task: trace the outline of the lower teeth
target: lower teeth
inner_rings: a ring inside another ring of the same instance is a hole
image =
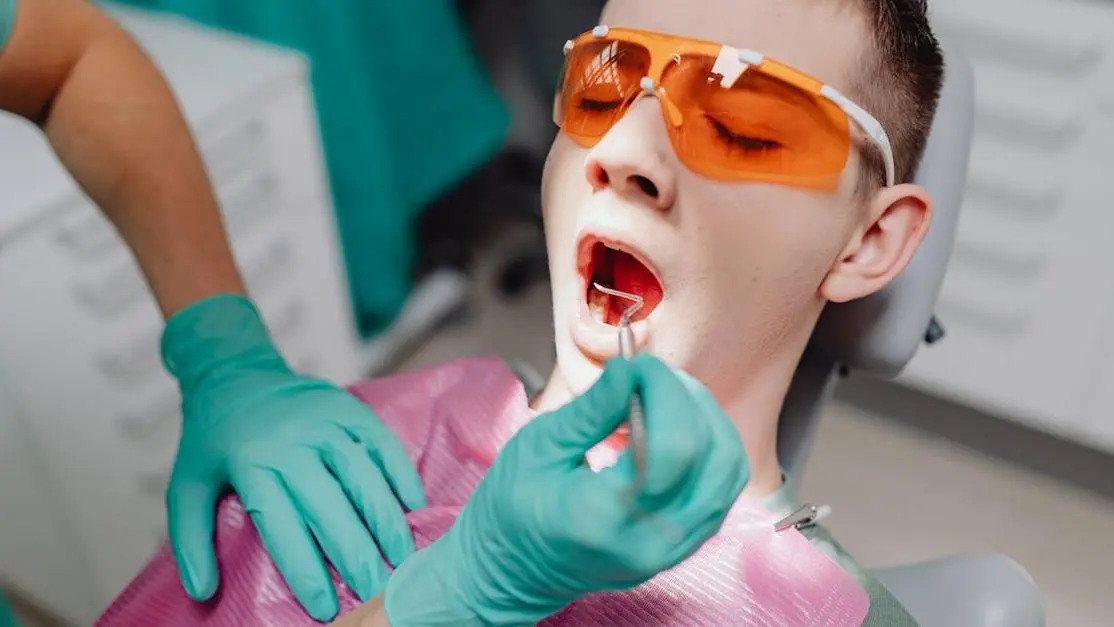
[[[588,307],[592,317],[596,320],[605,323],[609,306],[610,296],[595,289],[590,289],[588,297]]]

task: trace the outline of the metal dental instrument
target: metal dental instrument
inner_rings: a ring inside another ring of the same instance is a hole
[[[799,530],[803,528],[812,526],[818,523],[827,517],[831,512],[831,508],[823,505],[819,506],[807,504],[775,523],[774,527],[775,531],[779,533],[792,528]]]
[[[645,480],[646,468],[646,433],[641,401],[636,391],[631,400],[628,418],[630,437],[630,447],[636,471],[635,479],[630,492],[632,499],[638,495]],[[636,353],[634,333],[631,328],[631,317],[644,306],[644,299],[640,296],[604,287],[598,283],[593,283],[596,289],[606,294],[633,302],[621,315],[618,327],[619,331],[619,353],[625,359],[632,359]]]

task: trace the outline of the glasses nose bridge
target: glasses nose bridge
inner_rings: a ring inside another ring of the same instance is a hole
[[[645,47],[648,53],[650,63],[645,75],[640,79],[640,86],[642,93],[639,98],[643,95],[650,95],[658,99],[666,124],[672,128],[677,128],[683,123],[683,116],[677,105],[665,89],[662,83],[666,70],[673,65],[679,65],[681,61],[681,53],[675,49],[664,49],[648,45]]]
[[[653,79],[654,73],[643,76],[640,80],[640,92],[637,97],[633,99],[631,106],[644,97],[652,97],[658,99],[666,124],[675,129],[681,126],[683,122],[683,114],[661,84],[660,80]],[[656,75],[661,76],[661,71]]]

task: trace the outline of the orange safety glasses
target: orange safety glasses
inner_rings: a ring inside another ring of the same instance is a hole
[[[599,142],[641,95],[658,97],[672,144],[681,161],[693,172],[714,179],[733,182],[752,181],[834,190],[848,159],[852,140],[851,121],[863,129],[884,157],[887,187],[895,183],[892,150],[887,135],[876,119],[831,87],[756,52],[714,43],[648,32],[600,26],[565,44],[566,57],[553,117],[562,131],[582,147],[589,148]]]

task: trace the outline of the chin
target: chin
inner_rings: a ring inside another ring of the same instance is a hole
[[[585,356],[572,342],[565,342],[563,346],[559,344],[557,348],[557,369],[560,382],[572,398],[583,394],[597,381],[603,370],[602,364]]]

